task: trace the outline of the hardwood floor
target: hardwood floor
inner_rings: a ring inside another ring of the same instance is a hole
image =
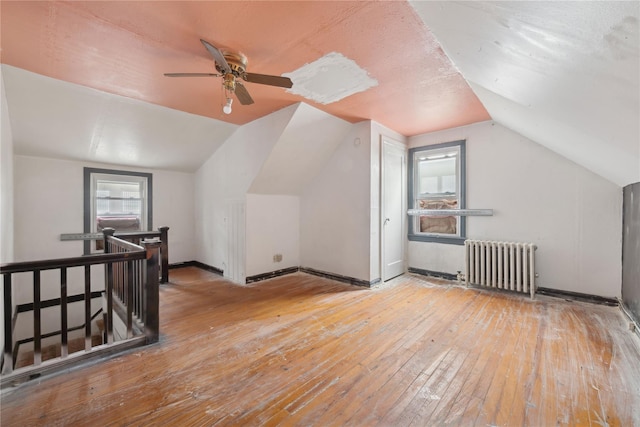
[[[234,285],[210,273],[191,267],[171,271],[171,284],[161,287],[161,342],[157,345],[51,378],[32,381],[2,395],[1,426],[54,425],[156,425],[189,426],[231,425],[404,426],[458,425],[465,426],[640,425],[640,345],[618,308],[538,296],[532,301],[526,296],[464,288],[447,282],[406,275],[375,289],[363,289],[300,273],[243,286]]]

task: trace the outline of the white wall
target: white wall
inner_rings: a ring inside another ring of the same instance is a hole
[[[246,200],[246,275],[250,276],[298,266],[300,265],[300,200],[299,196],[283,195],[266,195],[248,194]],[[275,262],[272,257],[276,254],[282,254],[282,262]]]
[[[15,261],[23,261],[83,255],[83,245],[81,241],[60,241],[60,233],[83,232],[83,167],[90,167],[147,172],[153,173],[153,227],[169,226],[169,262],[173,263],[193,260],[194,226],[193,174],[180,172],[127,168],[118,166],[15,155],[15,201]]]
[[[371,280],[370,260],[371,208],[370,182],[371,176],[371,122],[362,122],[354,125],[322,170],[306,187],[301,197],[300,214],[301,253],[300,258],[301,266],[367,281]]]
[[[621,290],[621,230],[622,188],[536,143],[496,123],[484,122],[477,124],[409,138],[409,147],[415,147],[462,139],[466,139],[467,167],[467,208],[494,208],[494,217],[469,217],[467,221],[467,238],[530,242],[537,244],[536,258],[538,275],[537,284],[541,287],[619,298]],[[409,241],[409,263],[411,267],[455,274],[457,270],[463,270],[464,248],[460,246]]]
[[[195,227],[194,174],[181,172],[154,170],[149,170],[153,175],[153,221],[154,229],[163,226],[170,226],[168,234],[169,242],[169,264],[194,260],[196,258],[195,251]]]
[[[14,159],[15,165],[14,185],[15,227],[15,261],[23,261],[80,256],[83,252],[83,241],[60,241],[60,234],[67,233],[83,232],[83,167],[90,167],[147,172],[153,173],[153,221],[154,229],[164,225],[169,226],[169,262],[173,263],[193,260],[194,225],[193,174],[180,172],[126,168],[118,166],[15,155]],[[42,273],[41,299],[45,300],[60,297],[59,270],[49,270]],[[33,301],[31,274],[14,274],[15,291],[14,302],[19,304]],[[73,268],[68,271],[68,295],[82,293],[84,285],[83,269]],[[53,308],[43,311],[43,334],[59,328],[59,308]],[[32,336],[32,318],[27,315],[19,318],[16,328],[16,339]],[[104,271],[101,265],[91,268],[92,291],[104,288]],[[79,304],[70,307],[69,326],[76,326],[83,323],[83,313]],[[98,310],[100,302],[94,301],[93,313]]]
[[[239,283],[244,283],[246,275],[244,253],[245,240],[241,233],[230,233],[231,229],[242,231],[245,223],[244,209],[239,205],[246,203],[246,195],[251,185],[278,139],[296,110],[297,105],[292,105],[241,127],[211,156],[195,174],[195,182],[196,242],[195,251],[198,261],[225,271],[225,276]],[[229,259],[233,254],[244,259]],[[231,212],[238,213],[231,216]],[[230,271],[235,271],[231,276]]]
[[[11,262],[14,256],[13,231],[14,229],[13,220],[13,141],[2,73],[2,67],[0,67],[0,165],[0,263]],[[0,292],[0,316],[4,317],[4,292]],[[0,332],[0,343],[4,343],[4,327]]]
[[[0,129],[1,134],[0,137],[0,262],[11,262],[13,259],[13,140],[7,103],[1,66],[0,68],[0,100],[1,106]]]
[[[293,115],[274,146],[249,189],[250,193],[259,194],[280,194],[299,195],[307,184],[322,168],[351,127],[350,123],[304,103],[298,103]]]

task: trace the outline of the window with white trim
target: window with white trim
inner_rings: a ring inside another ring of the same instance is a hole
[[[431,210],[450,209],[465,209],[465,140],[445,143],[409,149],[409,198],[409,209],[427,209]],[[408,240],[460,244],[464,243],[466,228],[465,216],[452,215],[421,215],[410,217]]]
[[[113,228],[117,231],[123,232],[144,231],[150,230],[152,226],[151,204],[152,174],[146,173],[90,168],[84,168],[85,206],[84,219],[84,233],[97,233],[102,232],[104,228]],[[96,241],[95,250],[102,250],[102,241]],[[85,248],[85,253],[90,253],[91,245],[86,241]]]

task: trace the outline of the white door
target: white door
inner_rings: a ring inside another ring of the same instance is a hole
[[[383,140],[382,148],[383,152],[382,175],[382,194],[381,221],[383,281],[388,280],[404,273],[405,221],[406,212],[405,205],[405,185],[406,151],[402,146]]]

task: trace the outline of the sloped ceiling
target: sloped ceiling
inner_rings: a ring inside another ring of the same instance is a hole
[[[249,189],[249,193],[262,194],[301,195],[308,182],[324,167],[326,162],[351,128],[351,125],[347,122],[306,104],[300,103],[287,126],[279,137],[275,145]]]
[[[16,154],[133,166],[190,172],[197,170],[203,162],[217,150],[239,126],[232,124],[151,104],[121,96],[109,94],[85,87],[54,79],[8,66],[3,66],[2,71]]]
[[[331,2],[331,8],[323,1],[203,1],[197,2],[131,1],[5,1],[0,2],[1,63],[16,68],[16,72],[31,72],[54,79],[40,81],[46,94],[66,89],[54,97],[34,95],[32,88],[13,85],[31,77],[5,78],[5,84],[16,153],[51,155],[51,139],[82,145],[63,149],[80,157],[101,145],[104,162],[121,163],[133,152],[143,159],[158,156],[154,165],[181,163],[168,169],[192,169],[201,164],[224,137],[184,113],[212,119],[212,126],[241,125],[300,101],[352,123],[368,118],[407,136],[493,119],[620,185],[640,181],[639,69],[638,2],[465,2],[433,1],[416,3],[359,1]],[[334,51],[358,63],[379,85],[328,105],[317,104],[279,88],[246,84],[257,103],[250,106],[235,106],[232,115],[221,114],[223,99],[220,82],[214,78],[166,79],[164,72],[213,72],[213,60],[199,42],[201,37],[220,47],[243,51],[249,58],[249,71],[277,75],[289,73]],[[83,112],[72,120],[55,110],[68,89],[72,100],[85,102],[73,108]],[[82,90],[52,82],[59,80],[99,91],[98,100],[78,95]],[[131,103],[150,112],[118,115],[121,106]],[[128,136],[126,147],[117,144],[122,135]],[[67,129],[55,123],[66,119]],[[186,146],[185,159],[177,151]]]
[[[640,181],[640,37],[638,27],[640,16],[640,2],[557,2],[412,2],[413,6],[474,90],[494,120],[557,152],[621,186]]]
[[[224,100],[220,78],[169,78],[162,75],[168,72],[215,72],[214,61],[199,40],[204,39],[218,47],[242,51],[248,58],[248,72],[278,75],[291,72],[334,51],[353,60],[379,82],[378,86],[328,105],[310,103],[320,109],[350,122],[372,119],[403,134],[411,135],[489,119],[487,112],[407,2],[344,1],[328,3],[323,1],[11,1],[3,0],[1,4],[2,34],[2,63],[58,79],[167,107],[236,124],[243,124],[305,99],[279,88],[247,83],[247,87],[256,102],[248,106],[236,106],[231,115],[224,115],[221,110]]]

